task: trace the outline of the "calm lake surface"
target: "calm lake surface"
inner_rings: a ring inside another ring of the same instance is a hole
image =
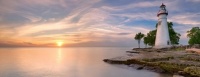
[[[102,60],[106,58],[111,58],[126,54],[125,51],[129,50],[132,48],[124,47],[120,48],[108,47],[73,47],[69,48],[0,48],[0,77],[173,77],[170,75],[161,74],[145,70],[136,70],[131,67],[130,67],[123,65],[113,65],[105,63]]]

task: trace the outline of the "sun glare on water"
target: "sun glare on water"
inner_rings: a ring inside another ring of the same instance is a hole
[[[58,41],[57,44],[58,48],[59,47],[63,46],[63,42],[62,41]]]

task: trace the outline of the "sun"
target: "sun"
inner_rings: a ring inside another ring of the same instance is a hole
[[[61,41],[57,41],[59,42],[56,42],[58,47],[59,47],[63,46],[63,42]]]

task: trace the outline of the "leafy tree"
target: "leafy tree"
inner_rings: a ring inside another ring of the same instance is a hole
[[[194,27],[190,30],[186,32],[188,33],[187,36],[188,37],[190,38],[188,42],[190,45],[199,44],[200,44],[200,38],[199,40],[200,36],[200,28],[198,27]]]
[[[145,40],[143,41],[145,45],[145,48],[147,48],[148,40],[149,39],[145,36],[143,39]]]
[[[173,23],[172,22],[168,22],[169,35],[172,46],[173,45],[179,44],[179,40],[181,35],[178,33],[174,31],[173,27]]]
[[[154,46],[155,43],[156,31],[157,30],[154,30],[150,31],[148,34],[147,32],[147,36],[143,38],[146,38],[144,40],[145,44],[149,45],[150,46]]]
[[[140,49],[140,42],[143,37],[144,37],[144,33],[143,35],[140,31],[139,33],[135,35],[135,40],[138,40],[138,45]]]
[[[171,22],[166,23],[168,24],[169,34],[170,40],[172,45],[177,44],[179,44],[179,40],[181,35],[178,33],[174,31],[173,27],[173,23]],[[156,30],[153,30],[148,33],[146,37],[148,39],[144,39],[145,43],[146,41],[148,45],[153,46],[155,45],[156,34],[157,30],[157,25],[159,24],[156,24]]]

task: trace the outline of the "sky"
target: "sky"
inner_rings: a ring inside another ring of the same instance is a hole
[[[36,47],[51,46],[57,46],[57,43],[63,43],[63,46],[70,47],[94,47],[98,46],[109,47],[137,47],[137,42],[134,38],[135,34],[139,32],[146,34],[150,31],[155,29],[155,25],[158,19],[157,14],[160,5],[163,3],[165,4],[169,14],[168,17],[168,21],[173,22],[175,31],[181,34],[180,42],[178,43],[185,45],[188,41],[187,34],[186,32],[192,28],[197,26],[200,27],[200,12],[199,8],[200,0],[0,0],[0,47],[19,47],[23,46],[27,47],[32,46]]]

